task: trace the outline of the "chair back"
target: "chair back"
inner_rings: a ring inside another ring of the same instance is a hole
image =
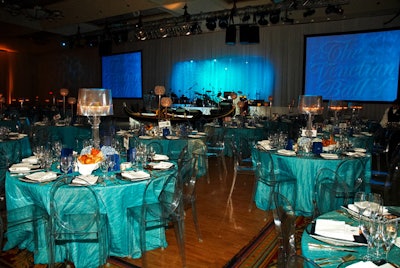
[[[296,217],[292,206],[285,196],[276,192],[273,193],[274,206],[273,213],[275,226],[277,231],[279,235],[278,237],[280,241],[278,256],[278,265],[283,264],[282,268],[286,266],[283,265],[286,264],[290,256],[296,254],[295,233],[295,221]]]
[[[350,198],[348,185],[343,180],[336,172],[328,168],[323,168],[318,171],[315,181],[313,202],[314,206],[314,210],[313,214],[314,218],[320,215],[333,210],[339,209],[342,205],[346,205],[351,202]]]
[[[106,224],[106,216],[100,213],[100,207],[103,207],[103,203],[98,197],[92,186],[84,185],[77,187],[73,187],[69,186],[69,182],[70,178],[66,177],[55,182],[50,191],[50,218],[49,222],[50,236],[49,249],[50,247],[50,264],[53,264],[55,260],[56,244],[66,245],[70,242],[82,243],[97,243],[99,246],[99,265],[106,263],[108,246],[106,246],[108,239]]]
[[[148,149],[152,147],[155,153],[159,154],[163,154],[163,147],[161,143],[157,141],[153,141],[148,144],[147,145],[147,152],[151,151]]]
[[[337,167],[336,169],[336,173],[342,178],[351,178],[353,183],[352,184],[348,184],[349,194],[365,190],[365,159],[363,158],[353,158],[351,159],[346,159],[341,162]]]
[[[170,175],[165,181],[163,185],[162,189],[159,195],[158,199],[161,205],[163,215],[163,218],[167,218],[172,214],[175,218],[179,217],[183,217],[182,194],[182,190],[179,185],[178,178],[174,175]]]

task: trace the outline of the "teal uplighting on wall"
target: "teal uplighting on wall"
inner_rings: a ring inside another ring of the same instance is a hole
[[[179,97],[183,95],[192,100],[194,100],[205,93],[213,99],[220,93],[223,97],[224,92],[235,92],[239,95],[245,95],[249,99],[260,99],[267,100],[269,95],[273,95],[274,74],[272,64],[264,58],[256,56],[252,57],[234,57],[230,57],[202,60],[201,61],[191,60],[177,63],[174,67],[171,82],[171,91]]]

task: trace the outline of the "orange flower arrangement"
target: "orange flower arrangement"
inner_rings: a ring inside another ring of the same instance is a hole
[[[100,162],[103,158],[103,154],[102,153],[99,149],[93,148],[92,147],[90,154],[85,154],[81,155],[78,157],[78,161],[83,164],[92,164]]]

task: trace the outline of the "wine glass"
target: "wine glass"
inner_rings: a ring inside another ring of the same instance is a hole
[[[147,148],[150,161],[152,161],[154,158],[156,154],[155,148],[151,145]]]
[[[395,243],[397,236],[398,223],[397,219],[392,219],[394,220],[386,220],[382,221],[381,229],[382,233],[381,233],[384,245],[385,257],[386,262],[388,260],[388,256],[391,249]]]
[[[63,173],[66,174],[68,173],[72,166],[72,156],[62,156],[60,159],[60,168]]]
[[[367,206],[367,194],[364,192],[356,192],[354,199],[354,205],[357,207],[359,215],[359,226],[361,226],[361,217],[362,217]]]

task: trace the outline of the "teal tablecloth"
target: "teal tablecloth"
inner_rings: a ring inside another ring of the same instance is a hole
[[[225,140],[232,139],[235,144],[239,145],[239,141],[243,138],[251,139],[252,140],[257,141],[265,139],[269,136],[266,135],[268,134],[266,128],[262,127],[245,127],[241,128],[235,127],[221,127],[207,126],[205,129],[206,133],[208,131],[207,128],[211,128],[209,127],[215,128],[214,132],[224,132],[225,134],[224,133]],[[229,143],[225,143],[225,155],[228,156],[232,156],[232,149],[230,144]]]
[[[32,152],[30,142],[28,137],[24,134],[20,134],[20,135],[24,135],[17,139],[8,139],[0,142],[0,148],[4,150],[5,151],[7,155],[7,159],[11,160],[10,164],[19,162],[22,158],[27,157],[32,155]]]
[[[143,139],[136,137],[131,137],[129,142],[131,146],[135,146],[135,143],[142,143],[147,145],[153,142],[157,142],[157,143],[161,144],[163,150],[162,154],[172,157],[171,153],[169,151],[171,148],[175,151],[174,155],[178,153],[178,155],[181,149],[182,149],[192,141],[199,139],[195,138],[185,138],[171,139],[167,139],[163,137],[156,137],[149,139]],[[199,158],[197,163],[198,165],[198,173],[197,177],[203,177],[207,172],[207,166],[205,162],[207,159],[203,158]],[[121,142],[125,137],[120,136]],[[204,142],[205,138],[200,138],[200,140]]]
[[[284,165],[297,179],[297,189],[296,200],[292,200],[291,192],[283,186],[280,190],[282,194],[286,196],[293,203],[297,215],[311,216],[313,209],[313,192],[316,176],[319,170],[323,168],[328,168],[335,170],[340,163],[347,158],[331,159],[324,159],[320,157],[311,157],[289,156],[280,155],[273,151],[272,156],[276,168],[280,168],[279,165]],[[257,185],[255,197],[255,202],[258,208],[265,210],[272,209],[268,207],[269,196],[271,193],[271,188],[262,183]],[[371,158],[369,155],[365,157],[365,183],[368,184],[371,177]],[[256,149],[252,150],[258,150],[261,163],[268,161],[267,152]],[[349,185],[353,185],[352,178],[348,176],[344,178]],[[350,169],[348,173],[352,173]]]
[[[325,243],[311,237],[307,231],[304,231],[301,241],[302,255],[312,260],[323,257],[342,257],[349,254],[349,252],[339,251],[327,249],[314,248],[308,247],[309,243],[329,245]],[[351,225],[356,226],[357,224],[351,219],[343,214],[336,211],[334,211],[321,215],[319,218],[345,221],[347,223],[351,223]],[[389,254],[389,261],[398,265],[400,265],[400,249],[396,246],[394,246]],[[355,255],[357,259],[361,260],[366,255],[367,251],[367,246],[361,246],[359,247],[346,247],[349,249],[356,250],[356,253],[351,252],[351,254]],[[331,265],[323,266],[327,268],[332,268],[337,267],[339,263],[337,261]],[[310,230],[310,226],[306,229]]]
[[[32,128],[32,132],[35,133],[35,141],[39,142],[40,144],[44,144],[48,141],[62,141],[63,147],[67,148],[71,148],[79,152],[82,148],[82,143],[84,140],[88,140],[92,138],[92,132],[90,126],[35,126]]]
[[[106,180],[106,185],[97,184],[93,186],[95,191],[103,202],[104,206],[100,209],[107,214],[109,224],[108,225],[110,237],[110,255],[123,257],[128,255],[129,251],[128,242],[128,236],[135,236],[134,253],[133,258],[139,258],[141,255],[139,240],[138,226],[134,226],[135,234],[128,234],[127,217],[126,208],[141,205],[146,184],[146,180],[142,181],[134,182],[116,179],[115,181]],[[53,183],[38,184],[23,182],[7,173],[6,184],[6,190],[7,210],[11,210],[19,207],[35,204],[44,208],[49,214],[50,210],[50,190]],[[93,263],[97,263],[97,257],[96,246],[82,243],[74,243],[70,249],[75,266],[85,268],[93,267]],[[15,227],[7,236],[7,242],[3,249],[7,250],[15,247],[24,248],[33,251],[33,235],[32,230],[27,230],[25,225],[24,228]],[[168,246],[165,237],[165,233],[155,229],[153,233],[148,233],[147,246],[147,250]],[[39,250],[34,254],[35,263],[47,263],[47,253],[45,241],[45,232],[43,226],[39,235]],[[158,172],[153,170],[152,174],[155,176],[168,176],[172,173],[177,172],[176,168],[170,170]],[[74,194],[75,187],[70,187],[69,194]],[[56,260],[61,262],[59,254]],[[83,253],[88,251],[90,254]]]

